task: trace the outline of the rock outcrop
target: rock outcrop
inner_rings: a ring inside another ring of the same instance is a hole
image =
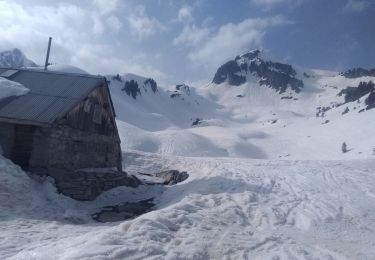
[[[247,83],[248,77],[252,76],[257,78],[260,85],[267,86],[274,89],[280,93],[284,93],[288,87],[289,88],[298,93],[304,86],[303,81],[296,77],[297,74],[291,65],[277,62],[267,61],[262,58],[260,50],[255,50],[237,57],[233,60],[227,62],[218,69],[214,77],[212,83],[219,84],[226,82],[230,85],[238,86]]]

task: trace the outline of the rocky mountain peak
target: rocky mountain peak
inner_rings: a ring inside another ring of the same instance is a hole
[[[37,67],[37,65],[32,61],[27,58],[20,49],[16,48],[13,49],[0,52],[0,67],[23,68],[21,67]]]
[[[261,57],[261,50],[254,50],[239,56],[235,57],[235,59],[227,62],[218,69],[213,79],[213,83],[220,84],[227,82],[229,85],[238,86],[246,83],[249,77],[254,77],[258,79],[258,83],[263,86],[267,86],[276,90],[280,93],[284,93],[288,87],[298,93],[304,85],[302,80],[296,78],[297,73],[291,65],[272,61],[268,61]]]
[[[133,74],[128,73],[122,76],[119,75],[119,74],[111,76],[111,83],[116,81],[116,84],[121,86],[121,90],[129,96],[130,96],[134,99],[137,99],[137,97],[147,93],[154,94],[158,92],[158,86],[155,80],[151,78],[148,78]]]
[[[351,78],[368,77],[375,77],[375,68],[373,69],[368,69],[360,68],[361,67],[357,68],[350,69],[340,74],[341,75],[347,78]]]
[[[237,56],[235,59],[235,61],[239,61],[252,60],[258,58],[260,58],[261,51],[257,49],[255,50],[253,50],[241,55]]]

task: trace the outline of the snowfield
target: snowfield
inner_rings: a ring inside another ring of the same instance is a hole
[[[133,75],[125,75],[122,82],[111,80],[110,88],[116,109],[118,126],[123,141],[122,146],[123,150],[135,150],[168,155],[202,157],[223,157],[265,159],[322,160],[345,160],[375,158],[375,137],[373,133],[375,125],[375,109],[362,112],[365,107],[364,97],[357,102],[344,103],[344,97],[337,94],[348,86],[356,87],[362,81],[375,81],[375,77],[364,77],[352,79],[346,78],[335,72],[316,70],[306,70],[310,78],[304,78],[305,86],[299,94],[288,89],[285,93],[281,94],[270,88],[259,85],[254,77],[250,76],[246,83],[240,86],[231,86],[225,83],[218,85],[213,84],[191,87],[190,94],[183,93],[179,97],[170,98],[170,91],[160,87],[156,93],[142,86],[143,79],[137,78],[142,93],[134,99],[121,90],[126,80],[134,79]],[[350,151],[342,154],[341,147],[343,142],[347,143]],[[318,107],[330,109],[317,116]],[[202,120],[201,124],[195,126],[191,124],[198,118]],[[343,115],[346,108],[351,111]]]
[[[142,187],[138,190],[118,188],[104,194],[93,202],[77,202],[56,194],[48,181],[42,184],[32,180],[7,160],[1,158],[0,171],[1,185],[0,216],[1,222],[0,259],[51,259],[51,255],[58,259],[293,259],[374,259],[375,255],[375,162],[371,160],[339,161],[277,161],[244,159],[175,157],[135,152],[125,154],[124,166],[129,173],[152,172],[170,168],[189,171],[190,179],[177,185],[163,188],[158,186]],[[157,203],[156,210],[129,221],[101,224],[90,220],[89,215],[101,206],[114,204],[120,201],[142,199],[154,195]]]
[[[149,185],[136,188],[119,187],[106,192],[91,202],[79,202],[58,194],[51,180],[32,177],[0,155],[0,259],[49,260],[53,258],[61,260],[82,259],[92,260],[117,259],[298,259],[375,259],[375,109],[365,110],[365,96],[354,102],[344,104],[344,98],[339,92],[349,86],[356,87],[360,81],[375,81],[374,77],[348,79],[334,72],[298,69],[299,79],[306,72],[304,87],[299,94],[289,90],[281,94],[270,88],[259,85],[257,79],[248,74],[246,84],[238,86],[208,84],[203,86],[165,88],[158,86],[157,91],[153,91],[145,78],[130,74],[117,79],[110,77],[110,89],[117,116],[117,124],[122,142],[124,171],[136,176],[174,169],[189,173],[188,179],[174,186]],[[131,220],[104,224],[93,221],[90,216],[105,206],[142,200],[154,197],[155,210]],[[123,89],[127,80],[138,81],[139,88],[128,94]],[[348,152],[343,153],[341,149],[343,141],[348,145]]]

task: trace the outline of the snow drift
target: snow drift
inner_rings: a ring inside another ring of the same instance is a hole
[[[27,94],[30,90],[21,84],[20,83],[9,80],[2,77],[0,77],[0,100],[8,97],[15,96],[19,96]]]
[[[19,168],[0,157],[0,180],[7,185],[1,186],[0,205],[1,232],[0,259],[50,259],[52,255],[57,259],[372,259],[375,255],[374,247],[375,233],[372,228],[375,224],[375,196],[374,161],[368,160],[346,161],[279,161],[236,159],[216,159],[161,156],[145,153],[133,152],[124,154],[124,168],[130,173],[142,172],[151,173],[170,168],[188,171],[190,178],[180,184],[162,189],[152,186],[135,190],[118,188],[100,197],[95,202],[76,202],[57,195],[50,185],[43,185],[29,179]],[[156,210],[129,221],[103,224],[84,218],[101,205],[135,199],[144,199],[146,195],[153,196],[157,205]]]

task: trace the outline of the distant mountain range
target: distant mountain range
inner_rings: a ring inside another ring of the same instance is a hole
[[[238,56],[219,67],[212,81],[212,84],[219,85],[224,83],[231,86],[239,86],[248,83],[255,82],[259,85],[268,87],[275,90],[281,94],[285,93],[288,89],[293,92],[298,93],[302,91],[307,81],[311,82],[312,73],[300,69],[299,74],[292,65],[271,61],[264,57],[260,50],[254,50],[239,56]],[[371,78],[375,76],[375,69],[354,68],[337,74],[348,79],[354,79],[363,78],[363,80],[354,86],[344,86],[347,88],[341,89],[343,86],[336,86],[340,89],[336,94],[344,97],[344,101],[334,105],[338,106],[355,101],[361,103],[361,98],[365,97],[363,101],[366,105],[365,110],[375,108],[375,86]],[[282,99],[291,99],[291,96],[287,96]]]
[[[375,115],[375,69],[356,68],[343,72],[303,68],[269,59],[258,49],[238,56],[219,67],[210,83],[199,86],[192,86],[182,83],[167,87],[159,85],[154,79],[131,74],[115,74],[106,76],[116,111],[118,127],[123,140],[122,145],[125,150],[138,150],[146,152],[187,156],[198,156],[285,159],[316,159],[367,158],[375,153],[375,137],[373,133],[373,119]],[[32,67],[37,65],[25,57],[20,50],[14,50],[0,53],[0,66],[15,67]],[[50,66],[49,69],[67,72],[84,73],[80,69],[72,67],[68,70]],[[349,152],[344,154],[340,150],[343,142],[347,143]],[[363,136],[368,139],[364,143]]]
[[[22,51],[16,48],[12,49],[14,50],[9,50],[1,52],[0,53],[0,67],[22,68],[29,67],[37,67],[37,64],[32,61],[25,56]]]

